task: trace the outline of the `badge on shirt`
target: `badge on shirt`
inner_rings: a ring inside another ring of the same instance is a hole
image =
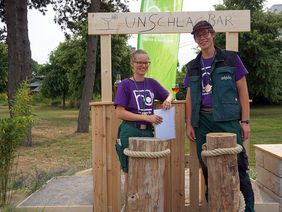
[[[211,92],[212,88],[212,85],[208,84],[204,87],[205,92],[207,93]]]

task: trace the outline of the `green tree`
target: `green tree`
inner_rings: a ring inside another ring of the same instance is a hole
[[[217,5],[215,9],[224,9],[228,10],[235,9],[247,9],[251,10],[251,32],[239,33],[239,54],[249,72],[249,74],[247,78],[249,87],[250,95],[254,103],[277,103],[281,101],[282,87],[282,41],[281,37],[282,21],[282,14],[276,14],[263,11],[263,0],[241,1],[231,0],[225,0],[223,5]],[[225,38],[223,33],[216,38],[216,44],[224,48]]]
[[[67,76],[67,75],[63,69],[62,70],[60,66],[56,66],[54,63],[53,65],[46,65],[44,68],[46,74],[42,84],[41,91],[41,92],[44,97],[51,98],[58,98],[58,97],[62,99],[63,107],[64,110],[65,106],[66,99],[68,95],[69,86],[69,82]]]
[[[32,72],[30,43],[28,33],[27,12],[28,8],[37,8],[43,12],[46,5],[50,3],[50,0],[8,0],[0,0],[0,19],[4,24],[3,28],[1,25],[0,34],[0,39],[6,39],[8,47],[8,100],[10,108],[12,107],[13,101],[16,91],[22,82],[26,80],[30,80]],[[27,146],[32,144],[31,136],[28,136],[25,145]],[[28,134],[31,135],[31,132]]]
[[[57,81],[59,76],[63,78],[63,82],[67,82],[64,93],[69,93],[65,97],[70,99],[73,102],[79,102],[82,96],[82,90],[85,76],[86,60],[86,56],[87,40],[85,32],[79,32],[68,39],[57,47],[57,49],[52,52],[50,58],[50,64],[46,66],[44,74],[46,76],[43,82],[43,93],[45,97],[62,97],[62,95],[58,95],[58,90],[54,90],[59,84],[53,82],[48,84],[47,81],[52,79]],[[115,73],[116,70],[120,70],[122,74],[122,77],[128,77],[130,74],[130,68],[129,64],[130,56],[131,49],[127,46],[127,36],[123,35],[119,36],[115,35],[116,36],[112,36],[112,52],[113,81],[115,81],[116,74]],[[96,56],[96,60],[97,62],[96,66],[95,85],[93,93],[97,95],[101,92],[100,83],[101,79],[100,56],[100,50],[98,47],[98,52]],[[49,69],[57,69],[55,71]],[[61,74],[56,73],[61,71]],[[50,94],[54,92],[53,96]],[[52,77],[51,75],[56,75]]]
[[[240,50],[240,54],[244,59],[244,63],[249,71],[248,82],[249,82],[250,94],[255,104],[256,103],[277,103],[282,100],[281,96],[282,94],[282,42],[281,35],[279,38],[279,32],[282,28],[282,14],[278,15],[271,13],[265,13],[257,12],[252,14],[252,30],[250,34],[245,33],[239,38],[243,41]]]
[[[107,0],[109,1],[102,0],[80,1],[72,0],[67,1],[54,1],[54,7],[58,15],[56,20],[62,27],[62,28],[71,30],[72,32],[79,31],[82,25],[87,23],[87,12],[99,12],[128,11],[127,6],[120,1],[122,0]],[[86,66],[82,94],[80,102],[80,107],[78,119],[78,123],[77,132],[89,132],[89,103],[92,97],[96,73],[97,53],[98,36],[87,35],[86,62],[87,60]]]
[[[264,4],[265,0],[250,0],[246,1],[230,0],[223,0],[223,5],[224,5],[226,9],[233,10],[250,10],[252,12],[258,11],[262,11],[263,7],[263,2]]]
[[[43,66],[43,65],[40,64],[36,61],[32,60],[32,76],[33,78],[37,76],[41,75],[41,70]]]
[[[8,73],[8,47],[6,43],[0,42],[0,93],[7,92]],[[38,64],[36,61],[32,60],[32,70],[33,76],[35,76],[39,75],[40,70],[42,66],[43,65]]]

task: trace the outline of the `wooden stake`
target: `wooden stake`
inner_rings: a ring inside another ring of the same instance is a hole
[[[156,159],[143,158],[139,158],[129,157],[128,188],[127,206],[126,210],[131,212],[136,211],[145,211],[164,212],[164,179],[165,157]],[[135,151],[142,151],[151,152],[162,151],[166,149],[168,142],[153,138],[129,138],[129,149]]]
[[[237,154],[227,154],[225,155],[207,157],[208,177],[208,187],[209,195],[208,200],[209,208],[209,212],[215,212],[220,211],[225,212],[237,212],[239,207],[239,195],[240,191],[239,182],[238,169],[237,158]],[[221,148],[228,148],[236,146],[236,134],[228,133],[209,133],[207,136],[207,150],[211,150]]]

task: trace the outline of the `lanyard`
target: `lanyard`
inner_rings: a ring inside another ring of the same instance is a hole
[[[207,80],[207,84],[204,86],[203,82],[202,83],[203,88],[204,92],[209,93],[212,91],[212,87],[211,72],[208,74],[207,69],[211,69],[212,72],[212,65],[214,61],[215,57],[215,51],[214,54],[211,61],[212,61],[211,64],[211,66],[205,66],[205,65],[203,57],[202,56],[200,62],[201,60],[202,69],[200,70],[204,71],[204,74],[208,76]],[[203,78],[202,80],[203,81]]]
[[[143,109],[142,107],[143,111],[143,112],[141,113],[145,113],[144,110],[145,112],[145,108],[146,94],[146,78],[144,78],[144,92],[143,105]],[[137,91],[138,90],[139,91],[136,81],[133,75],[133,80]]]

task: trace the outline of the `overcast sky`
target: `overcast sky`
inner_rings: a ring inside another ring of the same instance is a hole
[[[47,63],[50,52],[54,50],[58,46],[60,42],[64,41],[64,37],[63,33],[58,25],[53,22],[54,13],[52,9],[49,9],[46,15],[44,16],[39,12],[35,10],[30,10],[28,13],[29,35],[31,46],[32,58],[36,61],[41,64]],[[196,46],[192,37],[187,34],[181,34],[179,53],[179,61],[181,65],[184,64],[190,60],[196,55],[190,50]],[[183,0],[183,11],[206,11],[213,10],[213,5],[222,2],[218,0]],[[140,4],[141,0],[130,0],[130,11],[135,12],[139,12]],[[265,2],[265,7],[269,8],[275,4],[281,4],[282,0],[269,0]],[[130,45],[136,46],[137,44],[136,36],[132,36],[134,37],[129,41]]]

